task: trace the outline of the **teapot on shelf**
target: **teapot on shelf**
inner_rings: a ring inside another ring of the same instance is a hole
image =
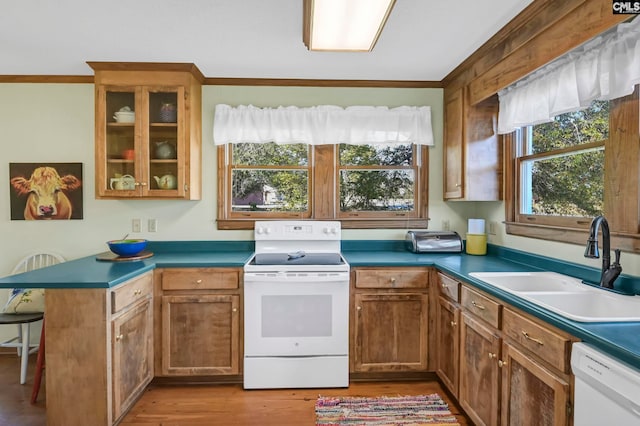
[[[160,159],[177,159],[177,153],[176,148],[174,144],[168,141],[159,141],[155,143],[155,151],[154,149],[155,158]]]
[[[167,174],[160,177],[156,176],[152,176],[156,181],[157,184],[160,189],[168,190],[177,188],[177,179],[174,175],[170,174]]]

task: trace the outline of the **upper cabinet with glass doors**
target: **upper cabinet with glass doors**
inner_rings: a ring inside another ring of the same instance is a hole
[[[201,196],[201,87],[203,76],[194,64],[120,63],[88,62],[95,72],[96,127],[96,198],[128,198],[179,199],[198,200]]]

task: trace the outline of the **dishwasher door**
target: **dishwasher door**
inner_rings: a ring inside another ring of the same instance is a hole
[[[640,425],[640,371],[605,354],[585,343],[574,343],[572,347],[571,364],[575,379],[574,412],[574,426],[629,425]]]

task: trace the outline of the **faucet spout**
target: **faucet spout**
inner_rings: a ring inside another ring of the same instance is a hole
[[[589,235],[584,255],[586,258],[599,258],[598,241],[598,230],[601,229],[602,235],[602,268],[600,282],[600,286],[607,288],[613,288],[613,283],[622,271],[622,268],[619,262],[620,255],[620,251],[616,249],[616,259],[613,265],[611,265],[610,248],[610,232],[608,223],[604,216],[596,216],[591,223]]]

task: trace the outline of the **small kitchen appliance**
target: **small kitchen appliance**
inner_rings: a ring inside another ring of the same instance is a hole
[[[406,249],[415,253],[428,253],[451,252],[457,253],[462,252],[462,240],[456,231],[408,231],[405,240]]]
[[[340,253],[341,237],[340,221],[255,221],[255,254],[244,266],[244,388],[301,388],[348,387],[349,380],[348,341],[349,319],[349,265]]]

